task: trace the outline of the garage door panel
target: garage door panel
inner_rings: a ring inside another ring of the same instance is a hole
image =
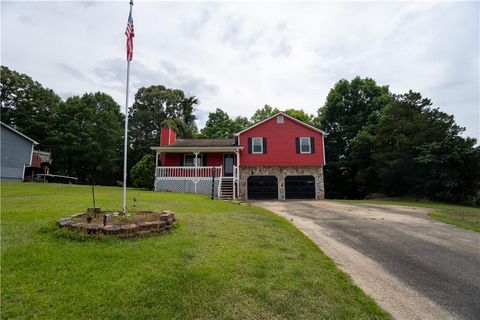
[[[250,176],[247,180],[247,189],[248,199],[255,199],[259,200],[272,199],[278,199],[278,180],[276,176]]]
[[[315,184],[315,178],[312,176],[287,176],[285,179],[285,193],[286,199],[316,199]]]

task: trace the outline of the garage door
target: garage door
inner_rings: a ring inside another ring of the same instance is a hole
[[[278,182],[277,177],[273,176],[250,176],[247,180],[248,199],[278,199]]]
[[[312,176],[287,176],[285,179],[285,193],[286,199],[315,199],[315,178]]]

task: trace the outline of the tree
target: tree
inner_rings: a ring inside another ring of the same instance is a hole
[[[208,119],[205,126],[201,131],[198,137],[201,138],[232,138],[234,134],[239,132],[243,130],[248,127],[250,123],[246,117],[239,116],[232,120],[227,113],[218,108],[213,112],[209,113]]]
[[[136,187],[142,188],[153,189],[154,185],[155,175],[155,156],[151,154],[145,154],[139,162],[134,165],[131,171],[131,176],[132,184]]]
[[[185,138],[193,138],[196,134],[196,130],[197,132],[196,126],[188,125],[182,120],[177,118],[178,119],[167,119],[163,121],[160,125],[160,127],[168,127],[166,126],[173,128],[177,134],[178,137]]]
[[[123,126],[124,117],[120,112],[120,106],[108,94],[97,92],[68,98],[65,102],[59,105],[59,109],[54,118],[55,124],[52,136],[47,139],[48,144],[52,147],[53,168],[56,173],[76,176],[83,182],[88,182],[92,176],[96,183],[103,184],[114,184],[116,180],[121,178],[122,174]]]
[[[175,124],[183,129],[179,131],[179,138],[191,138],[196,132],[195,117],[193,113],[195,107],[198,103],[198,99],[192,96],[186,96],[184,92],[180,90],[167,88],[161,85],[154,85],[149,87],[143,87],[138,90],[135,96],[135,101],[129,113],[129,140],[132,148],[129,152],[129,163],[137,163],[150,148],[159,144],[159,137],[162,122],[168,119],[176,121],[182,120],[183,124],[180,121]]]
[[[236,118],[232,120],[232,131],[233,133],[237,133],[242,131],[250,126],[251,126],[252,123],[248,120],[248,118],[240,116],[237,116]]]
[[[271,106],[267,105],[266,104],[263,108],[256,110],[254,114],[251,118],[251,123],[257,123],[264,120],[273,115],[279,112],[279,109],[277,108],[272,108]]]
[[[316,121],[326,133],[325,146],[326,150],[325,187],[327,197],[344,198],[355,198],[362,197],[367,193],[376,189],[375,180],[370,180],[375,171],[372,167],[372,137],[375,132],[381,110],[392,101],[392,97],[387,86],[379,86],[373,79],[356,77],[352,81],[340,80],[329,92],[325,105],[318,110],[318,117]]]
[[[57,108],[61,101],[60,97],[55,94],[52,90],[45,88],[39,83],[33,80],[28,76],[9,69],[5,66],[1,66],[0,88],[1,90],[1,121],[9,125],[35,140],[39,142],[41,147],[49,150],[49,146],[45,145],[47,137],[51,136],[51,132],[53,124],[52,120]]]
[[[314,116],[307,113],[302,109],[297,109],[289,108],[291,109],[286,109],[284,112],[290,116],[291,116],[301,121],[311,125],[313,124]]]
[[[204,138],[229,138],[231,134],[231,120],[228,114],[218,107],[214,112],[210,112],[208,116],[205,127],[201,131],[199,137]]]
[[[395,95],[392,103],[382,110],[376,134],[373,138],[375,153],[373,157],[379,173],[379,180],[382,191],[392,196],[405,195],[414,195],[438,200],[454,202],[466,201],[477,192],[480,181],[480,155],[478,149],[474,148],[475,140],[470,138],[464,138],[459,135],[465,130],[456,124],[453,117],[432,107],[432,102],[428,99],[422,97],[420,93],[410,91],[406,94]]]

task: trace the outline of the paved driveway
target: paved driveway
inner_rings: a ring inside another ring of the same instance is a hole
[[[437,222],[427,216],[428,209],[413,208],[396,206],[338,203],[329,201],[258,201],[254,203],[266,208],[290,220],[320,246],[326,254],[336,261],[340,268],[349,273],[356,284],[372,297],[388,312],[396,319],[480,319],[480,233]]]

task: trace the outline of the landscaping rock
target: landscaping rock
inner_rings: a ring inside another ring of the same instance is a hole
[[[105,230],[106,235],[116,235],[120,234],[121,230],[121,227],[117,225],[108,225],[102,228]]]
[[[87,233],[92,234],[98,234],[100,232],[104,233],[103,232],[103,227],[102,225],[94,224],[90,224],[86,227]]]
[[[60,219],[57,223],[60,227],[66,227],[72,225],[74,222],[70,219],[72,218],[64,218]]]
[[[112,235],[124,238],[144,236],[150,234],[163,234],[168,233],[176,221],[175,214],[171,211],[155,212],[143,211],[131,216],[125,217],[120,216],[118,212],[104,212],[92,217],[88,212],[78,213],[69,218],[63,218],[57,221],[58,227],[67,227],[74,230],[78,230],[96,236]]]

